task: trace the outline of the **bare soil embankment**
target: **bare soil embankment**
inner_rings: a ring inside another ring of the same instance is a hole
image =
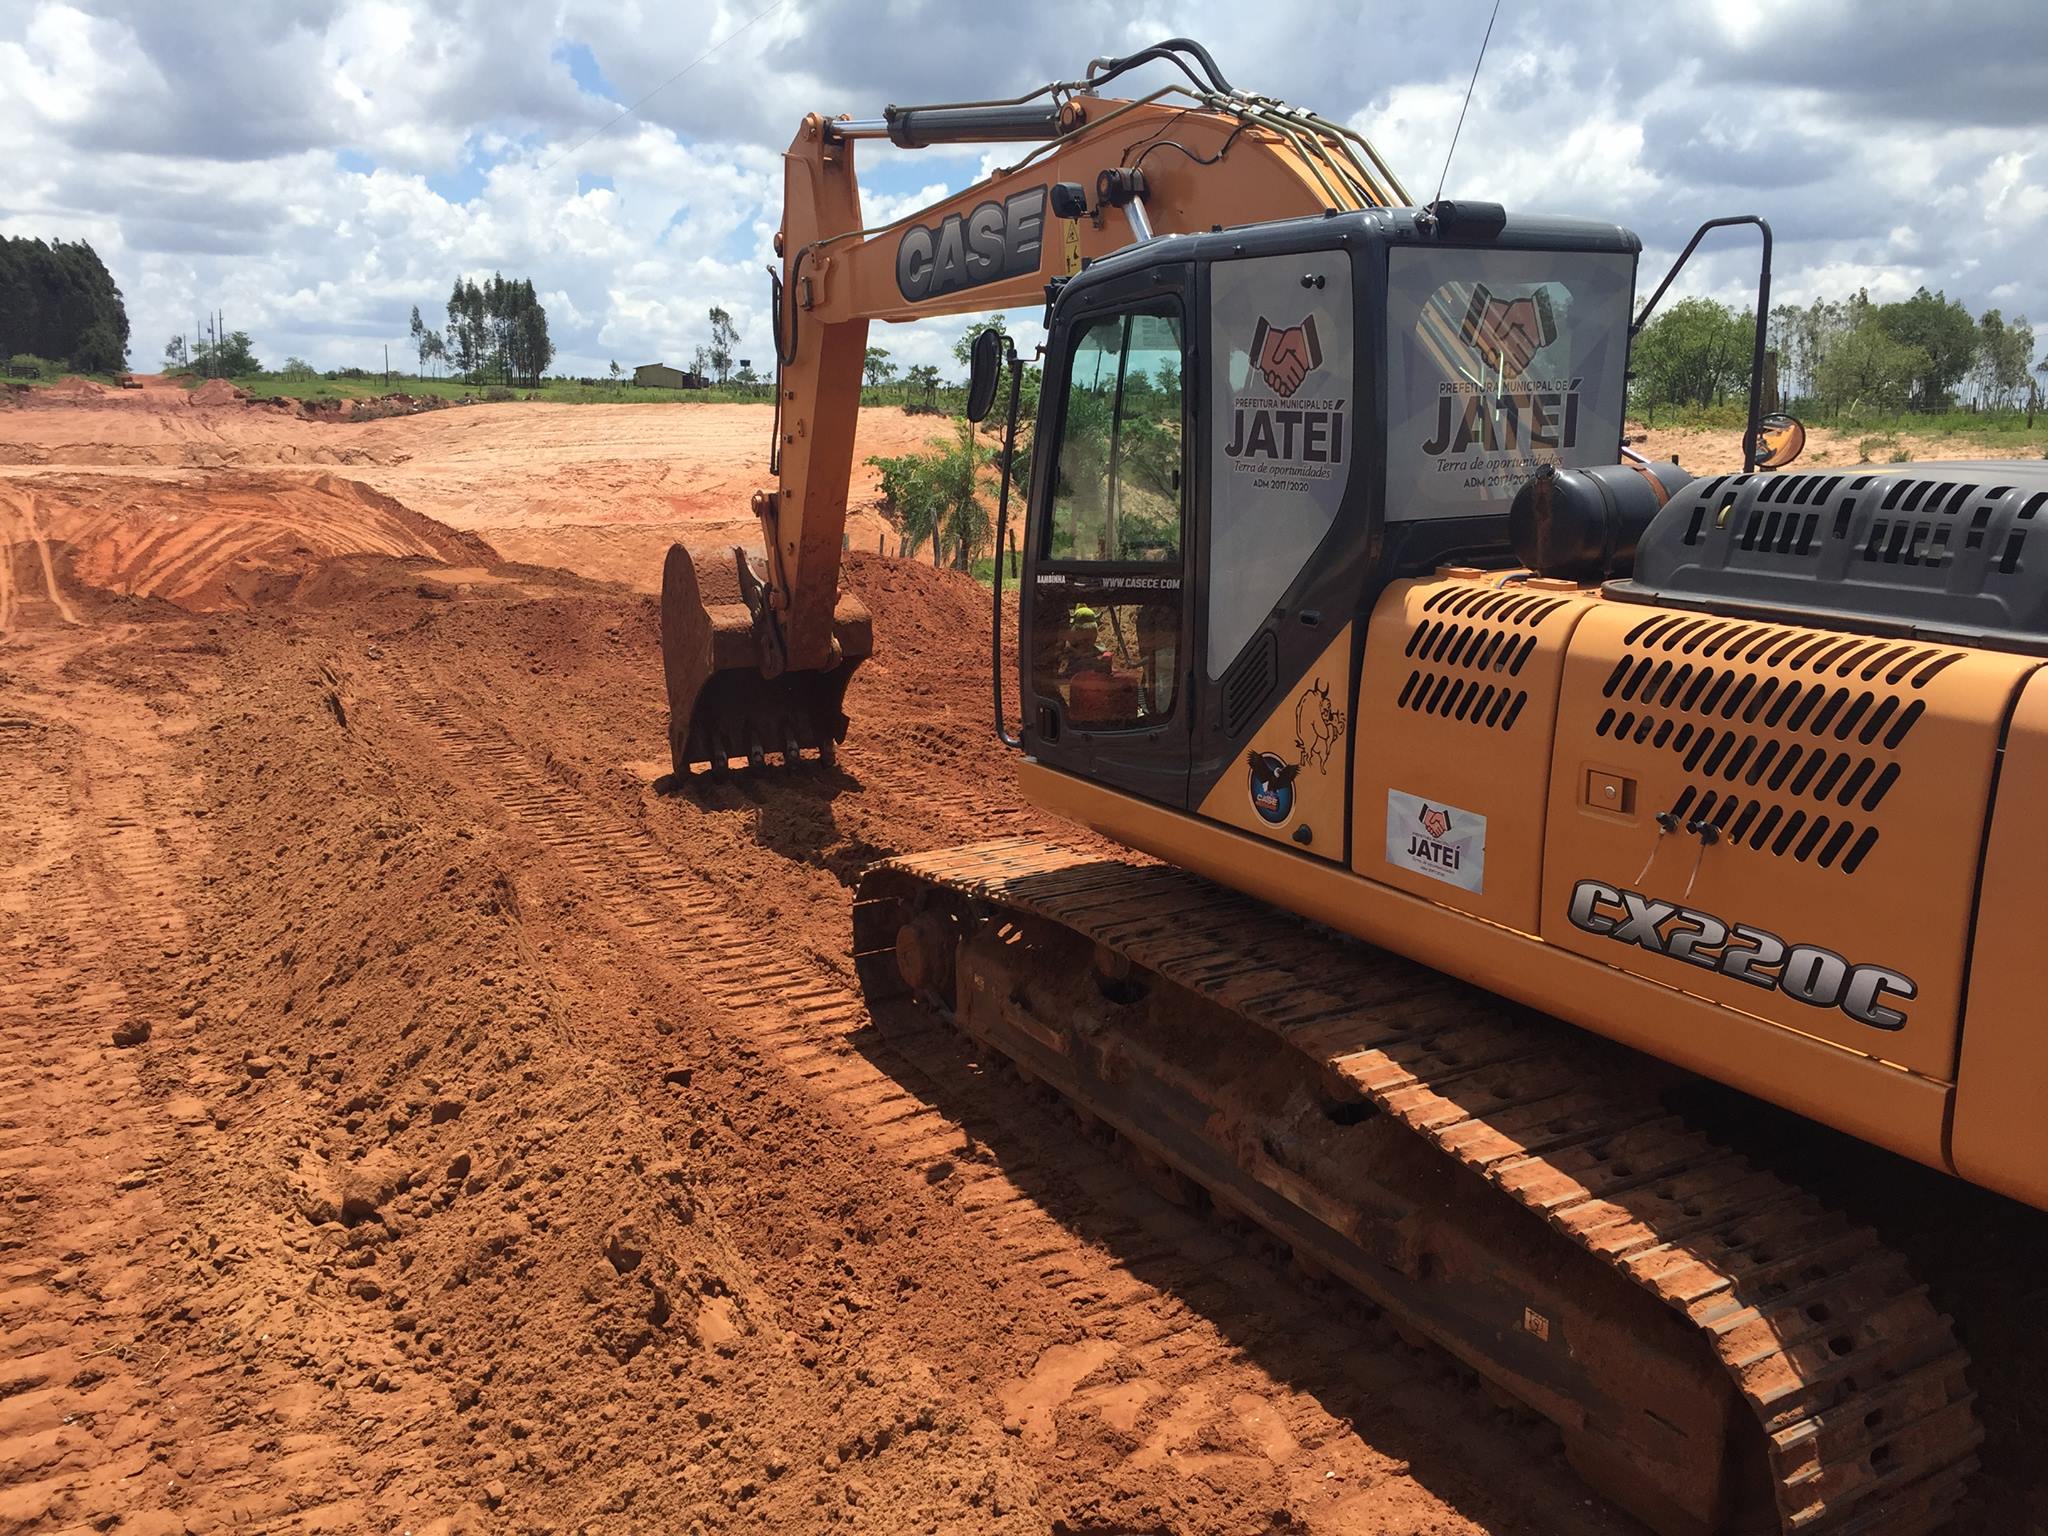
[[[594,406],[522,403],[462,407],[376,420],[318,419],[248,401],[206,402],[176,386],[149,379],[144,388],[73,399],[38,390],[0,421],[0,478],[24,468],[167,479],[179,472],[337,470],[458,531],[478,534],[511,561],[558,566],[656,591],[662,555],[670,541],[760,547],[751,494],[772,480],[766,469],[773,409],[765,405],[701,404]],[[894,529],[879,512],[879,479],[866,458],[914,451],[945,428],[944,419],[887,408],[861,414],[846,533],[853,548],[895,551]]]

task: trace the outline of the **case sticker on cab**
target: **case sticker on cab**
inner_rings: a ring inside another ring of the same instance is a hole
[[[1388,790],[1386,860],[1390,865],[1425,875],[1473,893],[1483,893],[1486,820],[1482,815],[1396,790]]]

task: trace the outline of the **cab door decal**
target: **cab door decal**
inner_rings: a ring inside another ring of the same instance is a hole
[[[1354,340],[1350,255],[1339,249],[1221,260],[1211,267],[1209,316],[1210,510],[1207,534],[1206,674],[1220,680],[1288,592],[1337,519],[1355,459]]]

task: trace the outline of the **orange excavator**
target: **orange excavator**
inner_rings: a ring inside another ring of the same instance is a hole
[[[1007,839],[878,863],[856,889],[852,947],[871,1005],[948,1020],[1121,1136],[1183,1190],[1262,1226],[1557,1427],[1587,1479],[1660,1532],[1924,1533],[1955,1518],[1982,1440],[1964,1356],[1949,1321],[1903,1259],[1764,1155],[1710,1137],[1691,1117],[1704,1078],[2037,1208],[2048,1208],[2048,1075],[2026,963],[2048,836],[2032,805],[2048,765],[2048,474],[2023,463],[1928,463],[1791,473],[1802,429],[1764,411],[1759,330],[1741,472],[1700,478],[1629,455],[1622,435],[1630,342],[1673,279],[1636,310],[1639,240],[1624,228],[1449,200],[1416,208],[1368,144],[1338,124],[1233,86],[1199,46],[1177,38],[1020,99],[805,120],[788,155],[778,303],[778,485],[759,494],[764,557],[668,558],[662,624],[676,772],[830,749],[844,737],[844,686],[871,644],[866,616],[837,581],[867,321],[1046,302],[1048,343],[1025,499],[1016,711],[1003,707],[1001,562],[996,566],[995,723],[1030,799],[1085,829],[1062,841]],[[863,229],[852,164],[858,140],[1034,142],[1018,162],[925,212]],[[985,416],[1007,369],[1014,445],[1021,361],[992,335],[977,342],[968,413]],[[1181,82],[1126,101],[1101,92],[1141,65],[1180,70]]]
[[[837,586],[869,323],[1042,305],[1049,282],[1152,235],[1404,202],[1401,186],[1359,134],[1269,99],[1246,97],[1229,116],[1201,109],[1170,87],[1131,101],[1106,98],[1098,88],[1149,61],[1173,63],[1202,91],[1220,77],[1201,46],[1179,38],[1124,59],[1095,61],[1086,77],[1011,102],[892,109],[876,120],[806,116],[784,160],[784,218],[774,246],[785,267],[773,286],[778,368],[771,470],[778,483],[754,494],[764,553],[695,557],[677,545],[666,561],[661,605],[673,759],[679,773],[813,753],[829,759],[845,732],[844,688],[873,643],[867,611]],[[1018,164],[934,206],[881,228],[863,228],[854,145],[871,138],[914,149],[938,144],[1036,142]]]

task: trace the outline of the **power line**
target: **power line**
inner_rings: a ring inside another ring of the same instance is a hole
[[[709,47],[667,79],[649,91],[585,138],[546,162],[540,169],[543,173],[568,156],[575,153],[617,124],[635,113],[647,102],[675,83],[726,45],[787,4],[787,0],[775,1],[723,38]]]
[[[1495,22],[1498,15],[1500,0],[1494,0],[1493,8],[1467,91],[1447,154],[1434,201],[1440,200],[1442,191],[1461,131]]]

